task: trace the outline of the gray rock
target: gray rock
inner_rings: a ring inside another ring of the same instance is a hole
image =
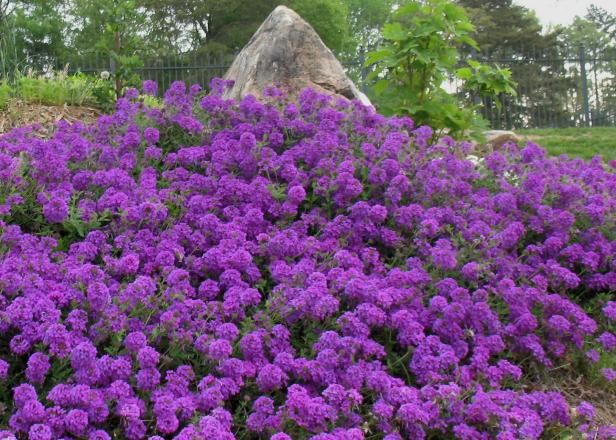
[[[249,94],[262,97],[263,90],[270,86],[281,86],[287,90],[293,99],[305,88],[310,87],[322,93],[343,97],[350,100],[357,99],[366,105],[372,105],[367,97],[361,93],[346,75],[341,64],[322,41],[313,28],[294,11],[284,6],[278,6],[269,16],[238,55],[223,78],[236,81],[234,85],[224,96],[238,100]]]

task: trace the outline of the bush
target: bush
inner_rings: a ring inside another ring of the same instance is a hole
[[[38,74],[30,70],[26,75],[18,75],[13,84],[5,83],[0,84],[0,109],[5,108],[9,99],[13,97],[29,103],[55,106],[66,105],[82,106],[87,105],[95,106],[105,111],[113,111],[116,99],[114,85],[111,78],[104,79],[100,77],[94,77],[81,73],[69,74],[64,71],[57,72],[51,71],[44,74]]]
[[[225,83],[215,82],[212,94],[201,99],[201,89],[175,82],[164,96],[165,110],[144,107],[134,89],[118,102],[116,112],[91,126],[60,124],[50,140],[40,140],[23,128],[0,138],[0,195],[2,218],[0,242],[0,383],[0,424],[21,437],[50,438],[140,439],[155,435],[178,439],[287,438],[335,439],[388,438],[540,438],[545,432],[579,427],[593,437],[610,438],[609,426],[595,432],[590,405],[584,404],[574,414],[560,393],[529,390],[519,383],[523,376],[580,358],[589,365],[614,349],[616,268],[614,174],[598,159],[590,162],[549,158],[537,145],[505,148],[476,163],[466,159],[470,146],[447,138],[431,145],[432,130],[407,118],[385,118],[360,105],[304,91],[297,104],[287,102],[279,91],[270,90],[267,104],[249,97],[237,104],[219,95]],[[590,317],[579,305],[591,300],[601,315]],[[603,369],[605,388],[615,372]]]
[[[474,28],[462,8],[449,0],[408,1],[395,12],[392,22],[385,25],[382,32],[384,42],[379,50],[369,54],[365,65],[374,67],[370,77],[375,81],[372,90],[378,109],[386,114],[399,114],[410,115],[418,124],[429,124],[438,131],[459,138],[486,127],[487,123],[475,113],[475,98],[491,98],[500,107],[499,97],[506,94],[515,95],[515,84],[508,69],[487,66],[470,59],[468,67],[457,69],[461,59],[459,47],[479,48],[471,36]],[[465,90],[470,97],[469,102],[462,102],[443,88],[446,82],[454,79],[465,81]]]
[[[48,105],[83,105],[93,101],[92,90],[93,89],[92,80],[82,74],[67,75],[65,72],[50,72],[44,75],[37,75],[31,74],[19,77],[16,81],[16,90],[19,97],[27,102]]]

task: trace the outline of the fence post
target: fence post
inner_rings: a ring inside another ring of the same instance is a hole
[[[117,69],[116,60],[112,53],[109,56],[109,71],[113,78],[115,76]]]
[[[366,81],[368,73],[368,72],[365,66],[365,52],[366,50],[364,46],[361,46],[359,55],[360,69],[361,82],[360,87],[362,93],[367,94],[367,86]]]
[[[585,124],[586,126],[590,126],[590,110],[589,106],[588,83],[586,68],[585,51],[584,46],[580,46],[579,49],[580,74],[581,78],[581,83],[583,103],[583,112]]]

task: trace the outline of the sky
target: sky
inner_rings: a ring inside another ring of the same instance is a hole
[[[584,16],[589,5],[594,4],[603,8],[612,13],[616,13],[616,0],[514,0],[514,2],[530,9],[534,9],[539,19],[544,26],[560,24],[567,25],[571,23],[576,15]]]

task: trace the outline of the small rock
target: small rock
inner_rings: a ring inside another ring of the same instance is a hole
[[[508,142],[512,142],[516,143],[520,141],[520,139],[515,133],[511,131],[497,130],[491,130],[483,133],[486,139],[485,144],[491,146],[492,149],[497,148],[503,145]]]

